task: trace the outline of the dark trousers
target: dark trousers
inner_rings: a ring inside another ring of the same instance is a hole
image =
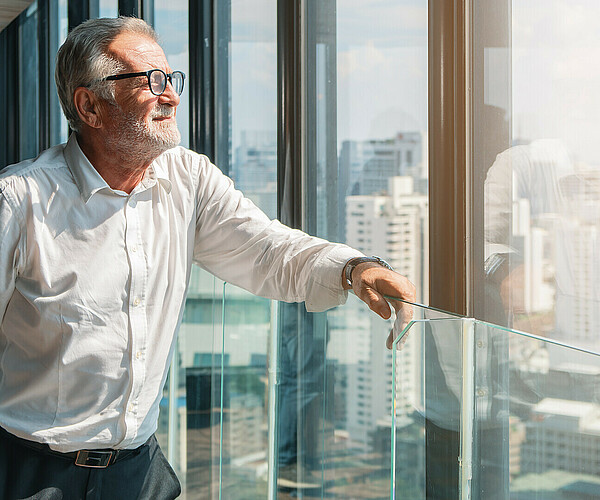
[[[173,499],[179,496],[181,489],[178,479],[162,453],[154,436],[135,453],[105,468],[89,468],[75,465],[74,461],[27,447],[27,442],[0,429],[0,497],[4,500],[26,499],[45,500],[116,500],[145,499],[160,500]]]

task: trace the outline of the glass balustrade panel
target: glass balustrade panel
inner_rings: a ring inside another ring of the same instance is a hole
[[[550,340],[510,331],[484,323],[476,322],[474,344],[475,359],[474,370],[474,403],[473,452],[474,464],[472,490],[474,500],[549,498],[558,500],[575,498],[600,499],[600,355],[559,344]]]
[[[213,458],[218,451],[218,462],[213,460],[214,471],[212,481],[219,480],[220,498],[250,500],[267,498],[267,486],[269,457],[268,434],[268,378],[267,361],[268,343],[272,333],[272,301],[257,297],[239,288],[225,284],[222,337],[215,340],[212,392],[216,403],[213,408],[219,408],[219,419],[213,419],[213,437],[219,431],[219,448],[212,446]]]
[[[398,334],[395,338],[391,353],[392,375],[388,383],[391,390],[391,412],[386,418],[391,446],[390,487],[390,499],[458,498],[460,473],[459,468],[461,453],[461,423],[463,407],[463,341],[464,319],[432,308],[404,304],[399,314],[403,314],[404,320],[397,322]]]

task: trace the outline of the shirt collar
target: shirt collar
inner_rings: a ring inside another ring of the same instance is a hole
[[[75,133],[72,133],[68,140],[64,150],[65,159],[83,199],[86,204],[96,192],[105,189],[117,193],[118,191],[112,189],[93,166],[89,161],[79,146]],[[171,192],[172,185],[164,169],[159,163],[158,158],[150,165],[141,183],[146,187],[151,187],[156,181],[164,188],[167,193]]]
[[[164,188],[167,194],[170,194],[172,188],[172,184],[161,162],[162,154],[160,157],[153,161],[148,170],[147,176],[148,175],[150,179],[156,179],[160,185]]]
[[[80,148],[75,133],[72,133],[64,149],[64,156],[68,166],[72,174],[76,184],[85,203],[87,203],[93,194],[102,189],[111,189],[106,182],[91,164]]]

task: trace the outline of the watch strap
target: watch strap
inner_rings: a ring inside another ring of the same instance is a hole
[[[369,262],[378,264],[383,267],[393,271],[393,268],[384,260],[379,257],[375,256],[368,257],[365,256],[361,257],[356,257],[349,260],[346,264],[344,273],[344,277],[348,286],[352,287],[352,273],[356,266],[362,263]]]

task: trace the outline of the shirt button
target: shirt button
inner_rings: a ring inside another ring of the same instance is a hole
[[[129,205],[131,208],[135,208],[136,204],[137,203],[135,199],[130,199],[129,201]]]
[[[136,246],[132,246],[131,249],[131,251],[135,253],[137,251],[137,247]]]
[[[487,393],[488,392],[484,389],[478,389],[477,391],[477,395],[480,397],[482,397],[486,395]]]
[[[140,305],[141,301],[139,297],[136,297],[133,302],[133,305],[137,307],[138,306]]]
[[[140,351],[139,350],[136,354],[136,359],[139,359],[137,360],[141,359],[142,355],[142,352]]]
[[[477,347],[481,348],[484,347],[484,342],[480,340],[480,341],[477,342]]]
[[[135,412],[134,411],[134,405],[133,403],[129,403],[128,407],[128,411],[131,413]]]

